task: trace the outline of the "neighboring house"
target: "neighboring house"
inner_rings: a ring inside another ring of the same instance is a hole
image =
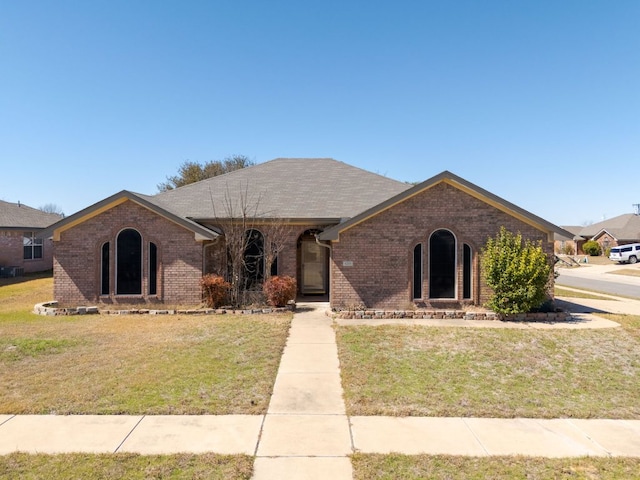
[[[583,227],[563,227],[574,233],[575,237],[576,249],[576,254],[583,254],[582,245],[587,241],[592,240],[597,242],[601,245],[603,253],[612,247],[632,243],[640,243],[640,214],[636,213],[625,214],[590,225]],[[556,241],[563,241],[558,236]]]
[[[0,269],[0,276],[16,276],[22,273],[27,273],[51,270],[53,266],[53,247],[51,239],[41,238],[40,233],[47,227],[61,219],[60,215],[45,212],[32,208],[20,203],[11,203],[0,200]]]
[[[259,284],[266,272],[296,277],[300,295],[328,295],[332,306],[338,308],[404,309],[413,305],[440,308],[452,308],[485,303],[490,294],[480,275],[480,252],[487,239],[496,235],[502,226],[535,242],[540,241],[547,255],[553,254],[553,235],[570,233],[446,171],[415,186],[394,180],[330,159],[277,159],[152,196],[122,191],[58,222],[44,233],[54,238],[54,297],[63,305],[93,303],[136,303],[197,304],[201,302],[200,278],[207,273],[229,274],[228,247],[239,227],[246,234],[245,273]],[[277,259],[271,263],[264,260],[276,245]]]
[[[582,244],[585,240],[578,233],[585,227],[581,226],[562,226],[561,228],[570,234],[570,235],[555,234],[554,239],[554,249],[555,253],[573,255],[578,253],[578,244]]]

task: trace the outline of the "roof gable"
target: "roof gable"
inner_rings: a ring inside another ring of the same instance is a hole
[[[318,236],[320,240],[338,241],[341,233],[388,209],[440,184],[445,183],[474,197],[542,231],[547,232],[551,241],[553,232],[564,235],[571,235],[570,233],[559,227],[463,179],[448,171],[443,172],[369,209],[346,221],[326,230]]]
[[[132,201],[177,224],[195,233],[196,240],[214,239],[219,234],[187,218],[183,218],[168,210],[155,204],[150,197],[132,192],[124,190],[107,198],[68,217],[50,226],[38,235],[43,237],[53,235],[54,240],[59,240],[61,233],[74,227],[102,213],[128,201]]]

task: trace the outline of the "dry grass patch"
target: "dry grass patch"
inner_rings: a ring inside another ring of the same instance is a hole
[[[589,291],[579,290],[581,291],[568,289],[556,286],[554,289],[554,295],[557,297],[580,298],[600,300],[617,301],[617,299],[588,292]]]
[[[640,344],[637,337],[620,328],[601,330],[560,330],[447,328],[396,326],[366,327],[338,327],[337,335],[343,382],[348,413],[352,415],[370,415],[558,418],[563,417],[594,418],[640,418]]]
[[[174,479],[190,479],[249,480],[253,471],[253,458],[245,455],[230,456],[209,454],[197,455],[184,454],[157,456],[143,456],[135,454],[92,455],[88,454],[32,455],[17,453],[0,457],[0,478],[8,480],[38,480],[42,479],[53,480],[82,479],[106,480],[121,479],[133,480]]]
[[[397,454],[389,455],[376,455],[354,454],[352,458],[355,480],[393,480],[397,479],[410,480],[428,479],[439,480],[483,480],[487,479],[498,480],[502,479],[555,480],[561,479],[584,480],[599,480],[640,479],[640,458],[613,458],[591,457],[553,459],[530,457],[482,457],[432,456],[423,455],[407,456]]]
[[[640,276],[640,268],[624,268],[626,269],[621,269],[609,272],[611,274],[619,275],[634,276]]]
[[[68,317],[41,317],[28,312],[51,283],[51,279],[37,279],[28,282],[0,287],[0,298],[12,298],[10,302],[0,304],[0,413],[25,414],[260,414],[266,411],[292,315],[220,316],[203,316],[99,315]]]

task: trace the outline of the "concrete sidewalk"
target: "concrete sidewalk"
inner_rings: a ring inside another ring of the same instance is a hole
[[[254,480],[281,478],[346,480],[353,478],[349,455],[354,452],[370,453],[441,454],[481,456],[496,455],[517,455],[558,457],[591,455],[640,457],[640,420],[521,419],[392,417],[346,416],[333,322],[325,313],[327,304],[302,304],[294,317],[275,383],[267,415],[189,416],[110,416],[0,415],[0,455],[19,451],[33,453],[60,453],[75,452],[98,453],[133,452],[144,454],[164,454],[177,452],[243,454],[256,456]],[[584,320],[573,328],[588,328],[597,324]]]

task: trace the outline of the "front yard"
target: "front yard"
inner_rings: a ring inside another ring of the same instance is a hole
[[[35,302],[50,298],[51,278],[36,278],[24,283],[4,285],[0,290],[0,413],[31,414],[260,414],[266,411],[292,315],[219,316],[95,315],[67,317],[40,317],[29,312]]]
[[[498,417],[562,418],[566,417],[640,419],[640,326],[637,318],[620,316],[612,319],[625,324],[622,328],[595,330],[561,330],[453,328],[398,326],[347,326],[336,329],[345,398],[348,414],[355,415]]]
[[[129,413],[133,414],[228,413],[261,414],[266,410],[291,319],[290,315],[256,316],[107,316],[39,317],[29,313],[34,303],[52,298],[52,278],[44,276],[17,283],[0,279],[0,413]],[[348,413],[352,415],[420,415],[517,417],[595,417],[640,418],[640,317],[609,316],[624,325],[621,329],[553,331],[416,327],[337,327],[337,338]],[[579,458],[551,459],[516,457],[483,458],[417,455],[366,455],[357,453],[352,456],[355,479],[556,479],[639,479],[640,459],[618,458]],[[253,472],[253,457],[242,455],[187,454],[152,456],[124,454],[104,455],[77,454],[33,455],[16,453],[0,456],[0,479],[124,478],[157,479],[176,478],[250,479]]]

